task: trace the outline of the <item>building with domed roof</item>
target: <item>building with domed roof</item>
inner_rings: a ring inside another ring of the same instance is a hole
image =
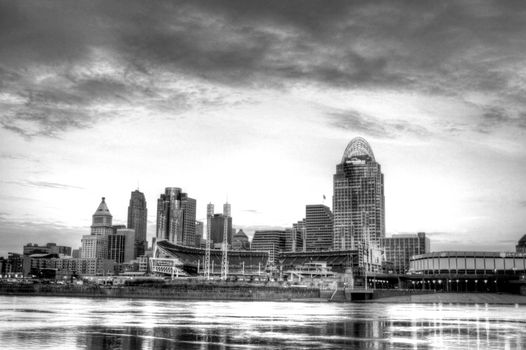
[[[334,182],[333,202],[334,226],[334,250],[356,249],[360,245],[372,243],[377,245],[381,238],[385,237],[384,179],[381,169],[380,164],[376,162],[373,151],[367,141],[359,136],[350,141],[342,157],[341,161],[336,168],[336,173],[333,178]]]

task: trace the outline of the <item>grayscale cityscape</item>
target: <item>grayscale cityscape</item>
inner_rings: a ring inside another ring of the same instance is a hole
[[[526,176],[526,4],[519,2],[474,1],[469,3],[332,1],[80,1],[76,4],[59,0],[18,2],[0,0],[0,342],[5,349],[341,349],[526,349]]]

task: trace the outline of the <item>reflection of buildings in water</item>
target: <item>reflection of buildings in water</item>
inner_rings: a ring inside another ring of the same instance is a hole
[[[350,315],[348,319],[336,322],[328,323],[326,327],[328,337],[329,336],[336,336],[346,338],[342,341],[342,345],[344,344],[350,348],[370,348],[374,349],[383,348],[382,345],[384,339],[389,325],[388,321],[370,318],[370,316],[360,315]]]
[[[143,349],[143,336],[141,328],[133,327],[127,327],[123,329],[114,329],[100,328],[89,328],[78,335],[77,344],[88,349],[111,349],[130,350]]]
[[[182,348],[191,344],[195,345],[200,344],[200,349],[226,349],[228,345],[234,343],[239,344],[239,339],[234,341],[232,333],[236,330],[223,327],[213,328],[183,327],[169,328],[157,327],[153,329],[153,344],[152,349],[159,350]],[[246,338],[246,344],[250,344],[250,340]]]

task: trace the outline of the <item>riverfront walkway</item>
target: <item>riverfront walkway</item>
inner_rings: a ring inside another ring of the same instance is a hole
[[[434,294],[410,295],[399,296],[380,298],[372,300],[368,300],[368,302],[383,303],[438,303],[471,304],[517,304],[526,305],[526,296],[511,294],[483,293],[432,293]]]

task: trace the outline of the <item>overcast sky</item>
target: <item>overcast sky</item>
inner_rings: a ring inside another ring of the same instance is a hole
[[[321,203],[325,194],[331,207],[333,173],[349,140],[360,135],[369,141],[385,176],[386,234],[428,232],[433,250],[511,250],[526,231],[526,2],[522,1],[281,1],[0,1],[0,257],[10,251],[21,252],[23,243],[54,243],[79,247],[82,234],[88,234],[92,215],[104,195],[115,224],[125,224],[130,193],[138,187],[146,194],[149,212],[149,238],[155,234],[156,199],[166,186],[180,187],[198,202],[198,219],[205,218],[207,202],[214,202],[219,212],[226,199],[232,204],[233,225],[251,234],[256,227],[285,227],[305,217],[305,204]]]

